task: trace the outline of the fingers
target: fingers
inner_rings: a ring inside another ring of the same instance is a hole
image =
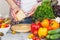
[[[36,10],[37,6],[35,4],[30,11],[28,15],[28,17],[33,15],[35,10]]]
[[[37,9],[35,8],[37,7],[33,6],[32,10],[29,12],[28,17],[33,15],[35,10]]]
[[[39,4],[33,6],[29,13],[28,17],[33,15],[34,13],[34,12],[39,5],[41,5],[42,2],[37,3]]]
[[[19,10],[19,8],[14,8],[16,9],[13,9],[11,14],[15,21],[17,21],[17,17],[16,16]]]
[[[27,17],[29,17],[33,15],[34,13],[34,11],[30,13]]]
[[[11,14],[15,21],[17,21],[16,15],[14,11],[13,10]]]
[[[35,6],[33,6],[31,10],[30,9],[29,14],[33,12],[35,10]]]
[[[17,14],[19,10],[20,9],[15,9],[13,10],[15,14]]]
[[[36,8],[39,6],[41,6],[42,2],[39,2],[36,6]]]

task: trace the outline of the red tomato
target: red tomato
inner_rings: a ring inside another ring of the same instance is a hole
[[[39,36],[38,38],[37,36],[35,40],[40,40]]]
[[[48,30],[52,30],[52,27],[48,26],[50,27],[47,27]]]
[[[34,40],[40,40],[40,38],[35,36],[31,39]]]
[[[9,24],[5,24],[5,28],[9,27]]]
[[[35,35],[39,34],[38,33],[37,29],[36,32],[35,30],[33,34]]]
[[[52,20],[49,20],[49,24],[51,24]]]
[[[37,26],[38,24],[40,28],[42,26],[40,21],[38,21]]]
[[[1,29],[1,25],[0,23],[0,27]]]
[[[36,38],[35,35],[32,39],[33,40],[37,39]]]
[[[31,25],[31,32],[33,33],[36,29],[35,25],[36,26],[35,22],[34,24],[33,22]]]
[[[37,32],[40,27],[38,24],[32,23],[31,26],[31,32],[36,35],[37,35]]]

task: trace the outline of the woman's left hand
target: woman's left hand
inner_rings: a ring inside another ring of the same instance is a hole
[[[29,17],[33,15],[34,13],[34,12],[39,5],[41,5],[42,2],[40,2],[36,5],[34,5],[28,14],[27,18],[28,17]]]
[[[28,12],[28,16],[26,17],[29,17],[33,15],[35,10],[35,6],[33,6],[31,10]]]

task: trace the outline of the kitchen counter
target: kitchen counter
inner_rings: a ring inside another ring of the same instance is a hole
[[[28,36],[30,34],[29,32],[28,33],[16,33],[16,34],[12,34],[11,31],[8,31],[8,33],[5,35],[1,37],[1,40],[30,40],[30,39],[28,39]],[[45,39],[42,39],[42,40],[45,40]],[[59,38],[58,40],[60,40]],[[31,39],[32,40],[32,39]]]
[[[31,33],[18,33],[14,34],[8,33],[6,35],[1,38],[1,40],[31,40],[33,39],[28,39],[28,35]],[[43,38],[42,40],[44,40]]]
[[[6,35],[1,38],[1,40],[28,40],[27,35],[28,37],[29,33],[18,33],[14,34],[8,33]]]

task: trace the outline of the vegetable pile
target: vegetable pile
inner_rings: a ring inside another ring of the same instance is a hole
[[[41,21],[38,20],[36,23],[32,23],[31,26],[31,34],[27,37],[31,39],[32,37],[32,40],[36,40],[34,39],[38,40],[37,39],[41,40],[41,38],[51,39],[54,40],[52,39],[56,39],[60,38],[60,30],[59,23],[57,21],[49,19],[45,19]],[[54,38],[54,36],[55,36],[55,37]]]
[[[33,18],[32,18],[34,21],[39,20],[41,21],[46,18],[50,19],[54,19],[55,17],[53,10],[51,6],[51,2],[49,1],[45,1],[43,0],[42,4],[40,5],[42,6],[38,6],[34,13]]]
[[[1,18],[0,21],[0,28],[8,28],[11,20],[8,18]]]
[[[43,0],[43,2],[42,2],[41,6],[38,6],[37,9],[35,11],[32,19],[33,19],[34,23],[31,24],[31,34],[28,36],[28,38],[32,39],[32,40],[41,40],[43,38],[44,39],[44,38],[48,40],[56,40],[60,38],[60,26],[59,26],[59,22],[58,22],[59,20],[57,21],[57,20],[55,20],[55,18],[56,16],[55,16],[56,14],[53,14],[58,12],[59,13],[60,8],[57,7],[56,8],[51,6],[51,2],[49,0]],[[55,8],[55,9],[54,8]],[[57,8],[57,9],[56,9]],[[56,11],[56,12],[55,12]]]

